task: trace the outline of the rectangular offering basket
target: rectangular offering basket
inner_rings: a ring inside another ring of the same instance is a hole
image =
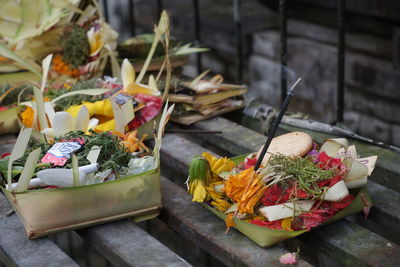
[[[29,190],[21,193],[12,193],[2,188],[2,190],[18,215],[26,230],[28,237],[31,239],[63,231],[81,228],[110,221],[131,217],[136,221],[153,218],[157,216],[161,207],[160,171],[158,169],[104,183],[66,188],[60,188]]]
[[[280,242],[307,232],[307,230],[295,231],[287,231],[271,229],[253,224],[238,219],[234,219],[235,226],[232,226],[251,240],[263,247],[268,247]],[[339,212],[321,225],[322,226],[336,221],[353,214],[363,211],[365,201],[369,202],[372,206],[372,201],[369,195],[366,187],[355,189],[349,191],[355,198],[351,204]],[[226,214],[215,209],[216,208],[211,207],[204,203],[200,203],[202,205],[220,218],[224,220],[226,219]],[[247,155],[243,155],[236,157],[230,159],[237,164],[243,161]]]

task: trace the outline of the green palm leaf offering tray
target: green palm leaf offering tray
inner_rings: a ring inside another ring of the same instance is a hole
[[[321,226],[341,219],[347,216],[363,211],[367,214],[373,204],[366,188],[367,178],[373,171],[377,157],[359,158],[354,145],[349,145],[347,140],[342,138],[326,140],[319,149],[308,134],[300,132],[294,132],[277,137],[273,139],[262,161],[260,168],[256,172],[254,169],[261,152],[230,158],[217,158],[207,153],[194,158],[190,165],[188,184],[189,191],[193,196],[193,201],[199,202],[206,208],[225,221],[228,229],[234,227],[260,246],[267,247],[287,239],[292,238]]]
[[[161,205],[159,158],[163,130],[173,109],[166,106],[160,119],[154,149],[150,151],[136,135],[136,131],[123,134],[119,132],[70,131],[57,124],[52,125],[57,135],[53,138],[43,135],[33,128],[22,128],[12,152],[0,161],[0,169],[3,179],[2,190],[15,210],[26,229],[29,238],[35,238],[66,230],[74,229],[127,217],[132,217],[137,221],[157,216]],[[78,119],[77,124],[86,123]]]
[[[69,105],[65,111],[55,111],[53,103],[83,93],[74,91],[64,93],[46,102],[43,94],[46,84],[47,73],[51,59],[51,55],[43,61],[43,80],[40,88],[32,84],[34,101],[27,101],[19,106],[26,106],[21,116],[24,120],[25,110],[31,110],[29,125],[23,125],[12,152],[0,160],[0,170],[2,178],[2,190],[15,210],[26,229],[29,238],[34,238],[65,230],[73,229],[126,217],[133,217],[137,220],[147,219],[156,216],[161,206],[159,159],[162,133],[173,109],[166,104],[162,115],[158,115],[162,105],[162,98],[153,95],[160,92],[153,85],[145,86],[135,81],[134,72],[129,62],[125,61],[122,67],[122,89],[117,87],[117,93],[112,93],[107,99],[92,101],[87,100],[75,105]],[[136,111],[133,102],[138,95],[147,98],[158,98],[160,107],[143,126],[140,130],[150,131],[148,124],[159,118],[158,128],[153,151],[146,147],[143,142],[145,135],[139,137],[138,128],[132,129],[128,126],[134,120]],[[91,117],[96,110],[104,113],[108,110],[113,117],[102,124],[100,118]],[[103,89],[87,89],[83,95],[97,96],[110,90]]]

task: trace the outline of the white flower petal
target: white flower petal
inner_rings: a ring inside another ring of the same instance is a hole
[[[54,131],[55,131],[55,136],[57,137],[61,136],[66,133],[74,130],[75,126],[75,121],[73,117],[67,112],[56,112],[54,116],[53,123],[52,123]]]
[[[83,104],[79,111],[75,121],[75,128],[76,130],[86,132],[88,129],[89,122],[90,116],[87,107],[84,105]]]

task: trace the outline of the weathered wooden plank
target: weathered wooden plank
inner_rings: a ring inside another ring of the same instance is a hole
[[[166,222],[170,227],[202,248],[228,266],[241,266],[245,265],[252,266],[282,266],[279,262],[279,257],[288,251],[280,247],[276,246],[268,248],[261,248],[238,232],[232,229],[228,235],[224,234],[226,228],[224,222],[199,205],[191,202],[191,197],[186,191],[162,176],[163,209],[160,215],[160,219]],[[311,266],[308,263],[300,259],[297,266]]]
[[[26,234],[23,226],[15,213],[9,216],[6,215],[12,208],[3,194],[0,194],[0,260],[7,266],[79,266],[55,244],[48,238],[42,238],[34,240],[29,240]]]
[[[218,135],[210,135],[206,137],[203,135],[197,135],[202,139],[218,147],[224,147],[230,154],[237,155],[257,151],[261,145],[259,146],[254,146],[254,144],[263,144],[266,138],[265,136],[223,118],[218,117],[213,119],[196,124],[196,127],[200,129],[223,131],[223,133]],[[400,193],[393,190],[388,190],[371,180],[369,180],[368,189],[371,191],[375,206],[371,214],[370,219],[377,221],[382,225],[391,229],[397,229],[392,226],[400,224]],[[365,144],[360,144],[355,142],[357,149],[362,156],[366,156],[373,155],[371,148],[368,153],[359,149],[359,145],[365,148]],[[375,178],[374,180],[380,180],[379,176],[383,175],[382,172],[378,172],[374,171],[370,178]],[[317,141],[321,141],[329,137],[318,134],[318,135]],[[234,142],[235,139],[241,140],[239,147],[235,147]],[[236,131],[240,132],[243,136],[234,135]],[[383,149],[372,146],[377,152]],[[396,180],[400,180],[400,174],[399,173]],[[314,137],[317,135],[307,131]],[[378,163],[382,161],[382,159],[378,157]],[[246,141],[251,139],[251,142]],[[392,151],[390,151],[391,156]]]
[[[200,137],[209,142],[213,144],[217,144],[222,147],[229,152],[236,155],[257,151],[265,142],[265,137],[260,138],[261,135],[238,124],[232,122],[228,120],[221,117],[217,117],[208,120],[199,122],[194,124],[192,128],[203,130],[213,130],[222,131],[222,134],[204,135],[197,135]]]
[[[315,230],[302,236],[298,239],[310,246],[315,248],[318,251],[322,252],[343,264],[347,264],[350,262],[353,264],[375,264],[375,258],[382,258],[382,262],[391,263],[400,262],[400,247],[394,243],[391,247],[386,247],[382,248],[382,244],[390,243],[389,241],[363,228],[358,225],[347,220],[343,220],[339,223],[329,224],[330,234],[328,235],[324,234],[324,227],[317,231]],[[173,147],[169,147],[168,142],[166,141],[162,150],[162,161],[168,162],[168,166],[173,169],[177,161],[181,165],[191,161],[186,156],[182,156],[178,153],[178,149]],[[203,151],[202,147],[192,143],[185,143],[185,149],[189,149],[194,155],[198,155]],[[375,251],[374,258],[370,257],[359,257],[370,252]],[[176,142],[171,139],[181,139],[183,138],[170,135],[168,141],[172,143]],[[318,240],[318,246],[315,246],[315,240]],[[344,233],[342,227],[347,227]],[[350,240],[356,240],[353,242],[347,242]],[[363,244],[359,246],[358,243]],[[186,175],[186,172],[182,175]]]
[[[192,266],[156,239],[147,233],[132,222],[128,220],[120,220],[122,221],[113,222],[93,227],[82,229],[77,231],[86,241],[113,264],[116,266],[187,266]]]

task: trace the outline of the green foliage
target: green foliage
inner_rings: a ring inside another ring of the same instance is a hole
[[[65,88],[57,89],[50,89],[46,92],[45,96],[49,97],[50,99],[54,99],[62,95],[75,90],[80,90],[98,88],[99,82],[97,78],[81,81],[73,85],[70,89]],[[73,105],[78,105],[82,103],[82,101],[91,101],[100,100],[103,96],[96,96],[80,94],[70,96],[62,99],[55,104],[57,104],[56,108],[60,110],[64,110],[69,107]]]
[[[63,60],[67,63],[73,68],[76,68],[86,63],[88,57],[90,52],[89,42],[85,30],[81,26],[77,25],[73,25],[70,30],[66,33],[65,37],[63,44]]]
[[[317,182],[332,178],[335,170],[322,170],[315,164],[312,161],[309,157],[300,157],[288,156],[280,154],[275,154],[269,159],[267,167],[262,173],[267,176],[267,184],[278,184],[285,189],[295,184],[296,188],[303,190],[309,194],[318,197],[324,195],[324,190],[318,186]]]
[[[97,162],[99,165],[99,171],[102,171],[112,169],[116,174],[123,175],[121,167],[127,167],[130,160],[133,156],[123,148],[120,143],[120,138],[107,132],[103,132],[99,133],[92,131],[89,136],[80,131],[72,131],[59,138],[55,138],[55,142],[63,140],[75,140],[78,138],[84,139],[84,145],[75,154],[78,159],[79,166],[87,165],[91,163],[86,158],[92,146],[98,146],[102,147]],[[45,143],[39,143],[31,139],[28,145],[28,148],[23,157],[14,162],[13,166],[24,166],[29,153],[40,147],[41,151],[39,158],[42,159],[52,145]],[[72,169],[72,161],[70,157],[65,166],[60,168],[68,168]],[[48,168],[47,164],[42,166]],[[3,163],[0,162],[0,168]],[[37,168],[38,170],[43,168]]]

